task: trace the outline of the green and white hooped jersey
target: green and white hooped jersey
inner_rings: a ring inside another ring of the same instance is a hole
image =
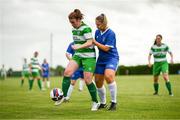
[[[168,53],[166,52],[171,53],[170,49],[166,44],[162,43],[161,46],[154,45],[151,47],[150,54],[153,54],[154,58],[154,62],[160,62],[167,61],[166,54]]]
[[[29,72],[30,71],[29,66],[27,63],[24,63],[23,66],[23,72]]]
[[[31,64],[32,72],[39,72],[40,68],[41,69],[37,58],[33,57],[32,59],[31,57]]]
[[[88,40],[93,38],[92,35],[92,29],[88,26],[82,22],[81,26],[77,29],[75,28],[73,28],[72,32],[73,36],[74,44],[84,44]],[[75,50],[75,54],[73,55],[76,55],[82,58],[94,58],[96,57],[94,45],[90,46],[91,47],[81,49]]]

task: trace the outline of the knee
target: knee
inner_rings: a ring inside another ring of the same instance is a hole
[[[68,69],[67,68],[64,72],[64,76],[70,77],[72,74],[72,70]]]
[[[96,86],[98,88],[102,88],[103,84],[103,82],[101,81],[95,80]]]
[[[76,82],[77,81],[71,81],[71,85],[73,85],[74,86]]]
[[[163,79],[166,80],[168,80],[168,75],[163,75]]]
[[[112,82],[114,79],[114,75],[112,74],[105,74],[105,78],[107,82]]]

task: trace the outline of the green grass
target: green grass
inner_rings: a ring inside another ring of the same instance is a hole
[[[169,96],[164,82],[161,76],[160,83],[159,96],[152,96],[153,91],[152,82],[152,76],[119,76],[115,78],[118,84],[118,107],[117,111],[100,110],[96,112],[91,112],[90,109],[91,103],[89,94],[86,87],[84,87],[84,91],[80,92],[79,93],[77,84],[72,94],[71,100],[69,103],[65,103],[60,106],[54,106],[54,102],[49,98],[50,89],[45,91],[40,91],[35,80],[34,85],[32,91],[28,91],[28,81],[25,81],[24,87],[20,87],[20,82],[19,78],[9,78],[5,80],[0,80],[0,119],[55,119],[53,120],[60,119],[180,119],[180,76],[176,75],[171,75],[170,78],[172,85],[173,89],[174,97]],[[51,78],[51,88],[57,87],[61,87],[61,82],[62,78],[58,77]],[[107,91],[108,95],[107,98],[108,103],[110,99],[108,88]]]

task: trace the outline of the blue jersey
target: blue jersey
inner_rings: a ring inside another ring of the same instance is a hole
[[[43,63],[42,66],[43,70],[43,74],[49,74],[49,64],[47,63]]]
[[[104,62],[108,61],[113,58],[119,60],[119,57],[118,52],[116,46],[116,38],[115,34],[111,29],[107,29],[106,31],[102,33],[100,30],[96,30],[95,35],[95,37],[96,41],[106,46],[110,47],[110,50],[108,52],[102,51],[104,50],[99,49],[99,54],[98,61],[101,62],[99,61],[103,62],[104,60]]]
[[[70,43],[66,51],[68,53],[72,55],[73,56],[75,52],[72,48],[71,46],[75,44],[74,43],[73,41],[72,43]]]

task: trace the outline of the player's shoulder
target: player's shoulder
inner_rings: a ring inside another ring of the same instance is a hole
[[[112,29],[108,28],[107,33],[113,35],[115,35],[115,33]]]
[[[162,46],[167,47],[168,47],[168,45],[164,43],[162,43]]]
[[[91,27],[88,25],[84,23],[82,23],[80,28],[78,28],[82,31],[91,30]]]

